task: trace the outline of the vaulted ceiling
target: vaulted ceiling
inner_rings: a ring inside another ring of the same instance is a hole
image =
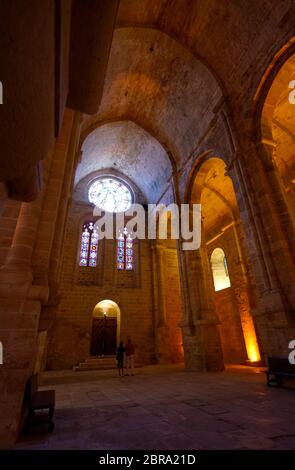
[[[98,170],[106,170],[111,169],[125,175],[139,187],[146,199],[151,203],[156,203],[159,199],[165,188],[172,174],[172,165],[166,152],[159,142],[141,127],[134,123],[126,120],[117,122],[107,123],[95,129],[88,135],[83,144],[82,149],[82,159],[77,169],[75,182],[78,183],[86,176],[92,174]]]
[[[78,169],[76,180],[90,172],[117,165],[117,169],[134,180],[148,197],[148,202],[153,202],[163,192],[174,167],[181,167],[182,163],[194,148],[198,140],[208,125],[213,116],[213,110],[221,98],[222,94],[216,81],[210,71],[185,48],[165,34],[152,29],[134,28],[120,28],[115,31],[100,109],[96,115],[84,117],[83,128],[85,140],[82,146],[83,157]],[[111,144],[113,150],[106,150],[107,141]]]
[[[196,57],[202,57],[219,78],[229,97],[253,91],[248,85],[259,79],[263,71],[263,66],[274,53],[273,48],[279,50],[279,44],[283,45],[288,37],[292,37],[294,33],[295,5],[293,0],[257,0],[253,1],[233,0],[121,0],[117,20],[117,26],[135,26],[156,28],[175,38],[185,47],[189,48]]]
[[[251,2],[220,0],[121,0],[114,33],[101,104],[98,113],[83,116],[81,144],[83,156],[77,171],[76,182],[91,172],[114,167],[134,181],[146,196],[149,202],[154,202],[164,191],[173,170],[180,170],[194,150],[213,119],[214,113],[224,96],[230,98],[231,105],[239,118],[243,116],[241,110],[247,100],[252,99],[263,72],[273,54],[272,47],[278,48],[277,38],[283,43],[293,30],[292,20],[295,16],[295,5],[291,0],[283,1],[262,0]]]
[[[5,191],[12,197],[22,200],[33,200],[42,186],[42,173],[39,162],[47,157],[60,130],[65,106],[85,114],[81,137],[81,146],[88,134],[103,123],[126,120],[134,122],[158,141],[167,153],[174,169],[179,169],[194,151],[196,143],[206,134],[205,130],[224,95],[238,129],[253,108],[253,98],[264,73],[276,55],[294,39],[295,3],[291,0],[110,0],[107,2],[65,2],[58,15],[52,1],[44,4],[26,2],[25,8],[17,2],[1,2],[1,13],[6,19],[2,32],[1,80],[4,88],[4,101],[1,107],[1,149],[0,182],[5,182]],[[109,62],[107,66],[112,34],[113,38]]]

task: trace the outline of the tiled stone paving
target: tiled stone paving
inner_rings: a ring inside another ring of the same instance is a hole
[[[139,369],[134,377],[118,378],[113,371],[76,373],[68,371],[46,373],[43,379],[46,388],[56,388],[56,400],[55,428],[53,434],[48,434],[40,427],[33,428],[28,436],[19,440],[15,448],[24,449],[105,449],[109,450],[146,449],[196,450],[203,449],[295,449],[295,389],[266,388],[264,375],[259,369],[243,367],[231,367],[221,373],[207,373],[185,372],[181,365],[176,366],[152,366]]]

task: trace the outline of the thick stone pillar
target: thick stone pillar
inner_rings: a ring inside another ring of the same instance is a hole
[[[155,242],[152,246],[152,258],[153,280],[153,298],[154,320],[154,335],[155,341],[156,361],[161,362],[163,346],[165,349],[165,339],[166,317],[165,288],[164,270],[165,256],[165,247]]]
[[[74,119],[73,126],[66,165],[60,201],[58,210],[58,214],[56,222],[54,238],[51,252],[49,272],[49,282],[51,286],[56,283],[59,277],[61,262],[61,255],[69,206],[71,201],[75,171],[79,156],[77,149],[79,141],[80,132],[81,116],[80,114],[76,113]]]
[[[156,249],[155,242],[151,240],[151,261],[152,273],[151,282],[152,300],[153,322],[153,336],[154,342],[155,356],[154,360],[157,364],[159,361],[159,350],[157,334],[157,327],[159,319],[158,291],[158,279],[157,272],[156,253]]]
[[[26,380],[32,371],[36,349],[36,343],[41,305],[40,301],[31,299],[33,276],[30,267],[30,258],[32,253],[38,219],[39,200],[32,204],[23,203],[20,212],[10,252],[7,259],[7,263],[0,271],[0,317],[1,321],[0,338],[3,345],[4,361],[0,369],[1,381],[1,406],[2,414],[0,423],[0,441],[3,448],[12,446],[18,434],[21,415],[23,397]]]
[[[202,314],[202,330],[204,338],[204,348],[206,360],[206,366],[207,370],[223,370],[224,365],[219,327],[218,328],[219,322],[215,307],[213,282],[212,280],[210,264],[207,253],[207,248],[205,242],[205,235],[203,229],[202,236],[201,247],[199,251],[200,257],[198,261],[199,270],[202,270],[202,280],[200,295]]]
[[[39,216],[41,211],[42,199],[39,197],[34,203],[22,203],[12,244],[6,260],[6,271],[10,268],[17,267],[17,269],[22,268],[23,271],[31,271],[30,267],[31,265],[31,260],[39,222]]]
[[[33,372],[37,350],[37,343],[39,320],[42,302],[46,302],[48,297],[48,290],[42,286],[34,284],[34,279],[31,267],[31,260],[38,231],[40,214],[42,209],[43,193],[32,203],[22,203],[19,214],[11,246],[4,265],[0,268],[0,340],[3,344],[4,362],[0,369],[1,379],[1,410],[3,410],[0,422],[0,441],[3,448],[12,447],[18,434],[22,419],[22,408],[25,385],[29,375]],[[50,158],[48,158],[45,170],[45,180],[48,173],[48,167],[50,163]]]
[[[157,259],[156,242],[152,240],[151,251],[151,255],[152,277],[152,297],[153,319],[153,332],[155,355],[155,362],[159,364],[160,356],[160,348],[158,335],[159,317],[159,286],[157,264]]]
[[[217,318],[214,305],[210,299],[210,295],[206,273],[206,265],[204,257],[201,253],[202,247],[201,250],[187,251],[180,250],[179,254],[181,278],[183,297],[184,315],[182,324],[185,359],[186,366],[189,370],[210,371],[223,370],[223,359]]]
[[[287,355],[289,341],[295,338],[295,318],[294,314],[295,298],[295,273],[293,243],[293,227],[272,163],[265,157],[261,158],[256,146],[248,137],[244,135],[241,142],[241,149],[229,169],[236,191],[249,259],[249,266],[254,275],[257,303],[252,305],[252,309],[264,356],[271,355]]]
[[[20,298],[16,298],[16,288],[10,298],[1,298],[1,304],[0,315],[1,321],[0,338],[3,345],[3,365],[0,366],[0,407],[1,411],[0,430],[0,448],[11,448],[16,440],[21,424],[23,396],[26,380],[33,371],[34,361],[37,349],[37,343],[38,327],[41,305],[39,301],[35,300],[23,300]]]
[[[64,114],[63,123],[61,133],[56,141],[54,149],[43,202],[42,211],[38,228],[38,234],[32,255],[32,265],[35,283],[48,287],[48,280],[50,260],[53,242],[56,228],[56,224],[63,187],[64,180],[70,142],[73,126],[74,115],[73,111],[67,109]]]
[[[48,210],[44,214],[42,227],[49,232],[45,240],[41,237],[40,244],[36,246],[34,253],[34,269],[38,272],[38,276],[49,288],[49,301],[43,306],[40,321],[39,330],[43,331],[49,329],[52,324],[55,317],[56,310],[60,300],[59,289],[59,278],[62,255],[62,250],[69,204],[70,204],[74,176],[75,166],[77,159],[77,147],[79,139],[79,134],[81,118],[77,112],[73,117],[73,112],[66,112],[61,137],[57,142],[55,150],[56,158],[56,165],[58,172],[53,172],[52,177],[54,181],[55,190],[48,202]]]
[[[165,247],[158,244],[156,246],[156,260],[158,287],[158,301],[159,307],[158,322],[157,326],[160,327],[164,326],[166,322],[166,316],[165,293],[165,282],[164,275],[165,251]]]
[[[240,219],[233,222],[233,230],[238,254],[238,258],[237,262],[240,268],[239,282],[236,283],[234,287],[234,301],[237,306],[240,318],[247,353],[248,361],[257,363],[261,360],[259,344],[252,309],[254,298],[253,286],[253,281],[250,275],[246,254],[244,252],[244,235]]]

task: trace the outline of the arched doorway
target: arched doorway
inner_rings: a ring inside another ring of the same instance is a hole
[[[216,312],[224,362],[228,364],[253,363],[260,361],[260,355],[253,318],[251,312],[249,294],[249,281],[247,277],[247,259],[244,246],[244,234],[240,219],[239,209],[233,182],[227,171],[225,163],[220,157],[209,157],[204,160],[196,172],[191,191],[191,202],[200,203],[202,212],[202,234],[201,255],[203,276],[205,280],[204,284],[208,295],[214,306]]]
[[[92,316],[92,329],[91,333],[90,356],[101,356],[114,355],[116,352],[117,343],[119,342],[120,334],[120,323],[121,315],[119,306],[114,301],[106,299],[98,303],[94,308]]]

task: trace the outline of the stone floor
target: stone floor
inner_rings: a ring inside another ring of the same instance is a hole
[[[29,436],[21,439],[15,447],[19,449],[104,449],[108,450],[147,449],[193,450],[206,449],[295,449],[295,389],[266,388],[264,375],[258,369],[245,367],[231,367],[222,373],[201,373],[185,372],[182,365],[176,366],[152,366],[139,369],[134,377],[119,378],[114,375],[114,371],[74,373],[70,371],[46,373],[43,378],[44,388],[55,388],[56,396],[55,431],[49,436],[40,428],[34,428]]]

